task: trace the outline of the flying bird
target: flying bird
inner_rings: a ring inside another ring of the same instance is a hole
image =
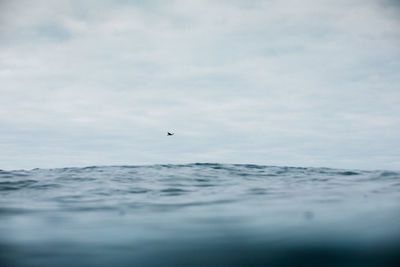
[[[167,132],[167,136],[171,136],[175,134],[173,133]]]

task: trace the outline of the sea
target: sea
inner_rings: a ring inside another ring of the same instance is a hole
[[[0,171],[0,266],[230,266],[400,266],[400,172],[380,170],[373,171],[320,168],[267,166],[248,164],[195,163],[182,165],[111,166],[95,166],[80,168],[67,168]]]

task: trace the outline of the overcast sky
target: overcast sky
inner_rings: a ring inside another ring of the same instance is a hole
[[[287,166],[304,166],[370,169],[400,169],[400,1],[378,0],[330,0],[200,1],[144,1],[30,1],[0,0],[0,169],[40,168],[74,166],[202,162],[247,163]],[[166,131],[176,132],[173,137],[166,137]]]

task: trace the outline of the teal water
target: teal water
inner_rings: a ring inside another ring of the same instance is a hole
[[[343,170],[323,168],[304,168],[251,165],[198,164],[182,165],[122,166],[101,166],[97,167],[0,171],[0,266],[7,266],[265,266],[400,266],[400,172],[384,171]]]

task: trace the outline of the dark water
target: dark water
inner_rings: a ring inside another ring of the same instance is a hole
[[[266,266],[400,266],[400,172],[380,171],[340,170],[323,168],[297,168],[248,165],[199,164],[180,165],[126,166],[23,170],[19,171],[0,171],[0,266],[7,266]]]

